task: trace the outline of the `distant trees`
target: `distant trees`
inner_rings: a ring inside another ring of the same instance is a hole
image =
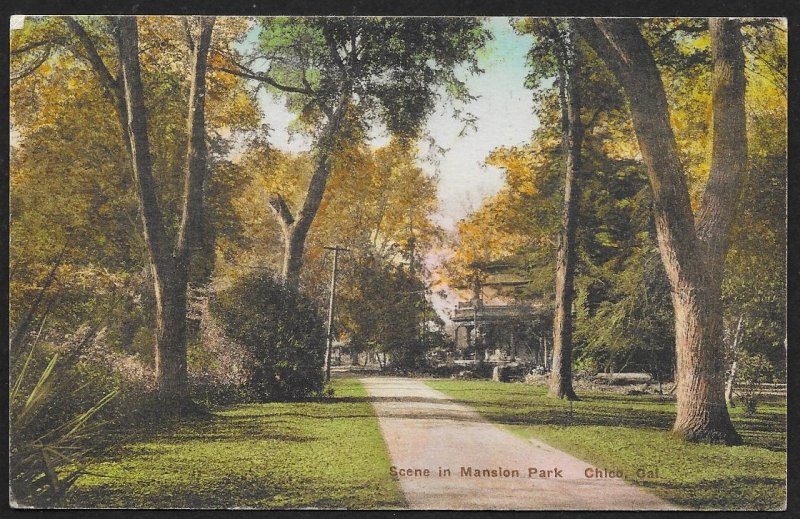
[[[303,289],[322,303],[327,294],[330,272],[330,258],[321,247],[335,243],[350,250],[340,256],[335,325],[335,335],[355,352],[382,352],[392,363],[417,362],[407,353],[418,348],[417,357],[421,357],[423,342],[432,345],[437,318],[426,300],[424,256],[440,239],[442,231],[431,220],[438,206],[436,180],[415,163],[416,148],[394,139],[384,147],[373,149],[361,144],[339,148],[333,156],[327,194],[308,237]],[[236,264],[279,269],[282,261],[278,225],[270,222],[269,209],[262,204],[264,193],[278,192],[290,204],[298,203],[313,169],[313,162],[307,154],[292,154],[255,147],[248,150],[241,160],[247,181],[241,194],[232,201],[239,221],[243,222],[247,239],[224,245],[219,276],[232,280],[243,272]],[[424,334],[429,326],[432,335]]]
[[[661,382],[673,380],[674,362],[674,319],[670,301],[670,289],[657,248],[649,187],[644,169],[636,160],[609,157],[597,151],[597,141],[592,139],[586,158],[593,174],[586,176],[581,204],[582,218],[579,241],[582,259],[576,281],[575,320],[576,359],[586,368],[599,371],[645,371]]]
[[[426,301],[427,291],[424,281],[404,267],[388,264],[375,257],[352,258],[353,264],[350,268],[350,287],[343,295],[340,309],[343,336],[351,343],[353,352],[364,351],[384,354],[393,368],[413,370],[423,365],[426,352],[435,346],[434,334],[426,335],[429,326],[441,321]]]

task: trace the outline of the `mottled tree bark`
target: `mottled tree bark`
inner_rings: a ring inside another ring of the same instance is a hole
[[[714,65],[713,76],[713,144],[711,169],[701,208],[696,219],[692,213],[685,175],[671,126],[664,87],[650,49],[633,20],[613,19],[597,19],[580,21],[582,33],[613,72],[625,92],[643,160],[647,167],[654,200],[655,221],[660,252],[671,287],[675,318],[677,369],[676,374],[677,414],[673,429],[675,434],[687,440],[735,444],[741,441],[731,422],[724,397],[724,358],[722,324],[721,284],[728,236],[746,166],[746,135],[744,101],[745,88],[744,63],[739,25],[736,20],[710,19],[710,27]]]
[[[548,396],[571,400],[578,400],[572,385],[572,302],[574,295],[574,278],[577,259],[576,246],[576,236],[580,190],[581,153],[584,129],[580,116],[581,103],[580,99],[578,50],[574,42],[574,31],[570,20],[568,30],[561,41],[556,44],[555,54],[559,64],[558,68],[559,90],[562,115],[563,147],[565,159],[564,169],[564,194],[561,221],[561,232],[556,264],[553,356]]]

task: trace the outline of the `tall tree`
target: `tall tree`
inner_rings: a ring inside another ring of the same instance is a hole
[[[308,232],[321,204],[332,167],[331,156],[343,140],[351,141],[362,139],[368,122],[382,123],[391,133],[407,138],[416,137],[426,116],[432,111],[442,88],[456,99],[467,100],[469,95],[463,82],[457,78],[454,69],[465,62],[472,73],[479,72],[473,55],[489,36],[478,20],[470,18],[326,18],[267,18],[262,20],[258,49],[249,56],[241,56],[231,48],[228,61],[220,70],[256,81],[274,93],[286,98],[288,107],[299,114],[299,126],[313,135],[314,168],[304,199],[299,208],[293,211],[285,199],[275,192],[268,201],[282,228],[284,247],[282,274],[287,283],[294,286],[298,284]],[[257,71],[259,62],[267,64]]]
[[[574,281],[577,258],[576,232],[578,224],[578,203],[580,196],[581,153],[584,131],[581,115],[580,82],[581,52],[576,42],[577,35],[573,20],[563,20],[546,19],[539,23],[537,46],[548,45],[557,74],[561,115],[564,181],[560,236],[556,259],[555,288],[555,302],[553,326],[553,353],[548,395],[555,398],[578,400],[572,385],[572,309],[574,294]]]
[[[117,115],[114,97],[109,96],[89,60],[84,44],[67,25],[68,17],[28,17],[21,30],[11,31],[12,75],[19,78],[12,86],[10,104],[13,125],[11,207],[12,276],[10,318],[13,324],[20,323],[61,249],[69,243],[57,276],[39,305],[34,326],[48,313],[43,337],[57,337],[72,332],[79,323],[101,314],[100,308],[117,301],[102,338],[115,353],[136,353],[149,373],[154,363],[154,296],[147,261],[126,135]],[[147,103],[154,174],[166,226],[172,237],[180,224],[186,142],[190,59],[189,45],[180,17],[139,17],[140,56]],[[231,142],[249,137],[254,126],[260,126],[261,117],[242,79],[210,72],[207,79],[206,116],[210,175],[204,186],[206,202],[201,243],[204,251],[215,249],[211,224],[227,235],[235,233],[224,219],[227,195],[235,189],[236,168],[226,157]],[[78,23],[114,81],[121,77],[110,17],[80,17]],[[227,19],[214,23],[213,44],[238,37],[245,21]],[[190,285],[204,282],[215,257],[199,251],[193,255]],[[49,55],[44,59],[38,54],[47,49]],[[190,319],[189,334],[196,333]]]
[[[140,71],[137,22],[135,17],[121,17],[118,22],[118,49],[122,71],[122,85],[127,113],[126,131],[130,144],[132,165],[139,199],[144,235],[153,279],[156,304],[156,378],[161,396],[170,399],[188,399],[188,383],[186,349],[186,302],[189,267],[193,250],[197,241],[203,198],[203,185],[207,171],[207,157],[205,125],[206,68],[214,21],[213,17],[199,17],[199,38],[191,40],[192,63],[189,94],[187,159],[184,176],[184,191],[181,221],[174,249],[170,249],[159,206],[152,174],[152,161],[149,148],[147,119]]]
[[[186,347],[186,311],[189,268],[194,250],[197,244],[202,211],[203,186],[207,173],[207,158],[205,116],[207,59],[214,25],[214,17],[197,17],[198,34],[190,39],[191,69],[187,126],[188,141],[184,177],[182,212],[174,247],[170,242],[159,202],[148,133],[148,121],[139,55],[139,31],[136,17],[121,17],[115,20],[115,33],[120,71],[116,79],[105,64],[91,38],[77,20],[69,19],[67,23],[83,45],[89,61],[114,103],[117,115],[130,155],[148,260],[154,288],[156,320],[155,341],[156,376],[159,395],[166,400],[187,404],[189,398]]]
[[[321,287],[312,291],[326,297],[332,259],[322,247],[335,242],[350,250],[340,258],[337,288],[337,336],[368,349],[385,347],[389,342],[374,337],[391,337],[385,327],[396,328],[398,324],[382,323],[379,316],[393,304],[404,310],[404,316],[419,314],[412,305],[423,303],[422,287],[397,289],[398,299],[387,298],[386,293],[396,293],[390,286],[420,281],[397,265],[414,253],[416,266],[441,236],[441,230],[432,219],[437,207],[436,180],[416,164],[417,149],[393,141],[383,148],[371,149],[364,144],[338,148],[332,159],[332,166],[326,194],[308,236],[303,278],[304,287]],[[258,145],[248,149],[242,158],[242,169],[250,179],[240,196],[232,200],[232,205],[245,227],[246,240],[221,244],[221,259],[215,270],[218,277],[223,275],[229,265],[231,278],[241,274],[240,265],[280,269],[280,231],[277,224],[270,225],[270,209],[263,204],[264,193],[277,192],[291,205],[300,204],[313,169],[312,158],[307,154],[294,155]],[[424,269],[414,267],[415,276],[424,276]]]
[[[675,314],[677,369],[677,415],[672,431],[687,440],[735,443],[742,441],[731,423],[724,397],[724,355],[722,325],[721,288],[728,237],[745,171],[747,157],[744,61],[739,23],[734,20],[713,18],[709,21],[712,45],[713,64],[712,99],[713,118],[712,164],[700,209],[695,218],[691,206],[686,177],[673,132],[664,86],[652,52],[634,20],[610,19],[580,20],[580,31],[609,67],[625,92],[643,161],[647,167],[654,200],[655,221],[660,252],[672,290],[672,301]]]
[[[533,19],[525,20],[517,24],[517,30],[534,35],[534,41],[528,56],[530,71],[527,80],[528,86],[539,90],[540,112],[547,111],[547,89],[542,88],[543,81],[556,77],[558,108],[560,117],[563,177],[563,191],[559,237],[555,261],[555,293],[553,327],[553,354],[549,388],[549,397],[578,400],[572,385],[573,315],[574,283],[578,256],[577,231],[582,184],[585,180],[581,178],[584,135],[592,126],[601,112],[614,109],[614,98],[591,90],[599,87],[587,85],[582,76],[592,76],[594,71],[585,58],[574,19]],[[588,106],[595,105],[594,113],[585,125],[580,116],[584,108],[584,94],[588,101]],[[604,84],[595,73],[593,83]]]

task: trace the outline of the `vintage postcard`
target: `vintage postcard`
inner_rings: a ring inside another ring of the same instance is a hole
[[[785,510],[787,501],[786,266],[787,106],[787,20],[783,18],[619,18],[315,16],[14,16],[10,17],[9,502],[13,508],[572,510]]]

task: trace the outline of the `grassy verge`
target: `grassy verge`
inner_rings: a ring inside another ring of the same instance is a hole
[[[357,379],[334,379],[335,398],[326,401],[240,405],[217,412],[206,418],[180,421],[158,429],[135,431],[104,459],[89,467],[90,474],[81,478],[71,493],[67,506],[76,507],[218,508],[231,507],[278,508],[383,508],[404,506],[400,488],[389,474],[389,457],[370,403],[360,399],[367,394]]]
[[[782,399],[763,404],[755,417],[746,417],[740,408],[732,408],[732,418],[746,445],[734,447],[685,443],[672,437],[668,432],[674,418],[674,401],[653,395],[631,396],[596,392],[579,394],[582,400],[573,404],[548,399],[545,387],[484,381],[432,380],[428,384],[459,401],[470,405],[489,420],[502,424],[514,433],[527,438],[534,437],[587,462],[600,469],[621,470],[626,479],[680,506],[698,509],[726,509],[771,510],[784,508],[786,500],[786,401]],[[640,469],[651,474],[646,478],[636,474]]]

